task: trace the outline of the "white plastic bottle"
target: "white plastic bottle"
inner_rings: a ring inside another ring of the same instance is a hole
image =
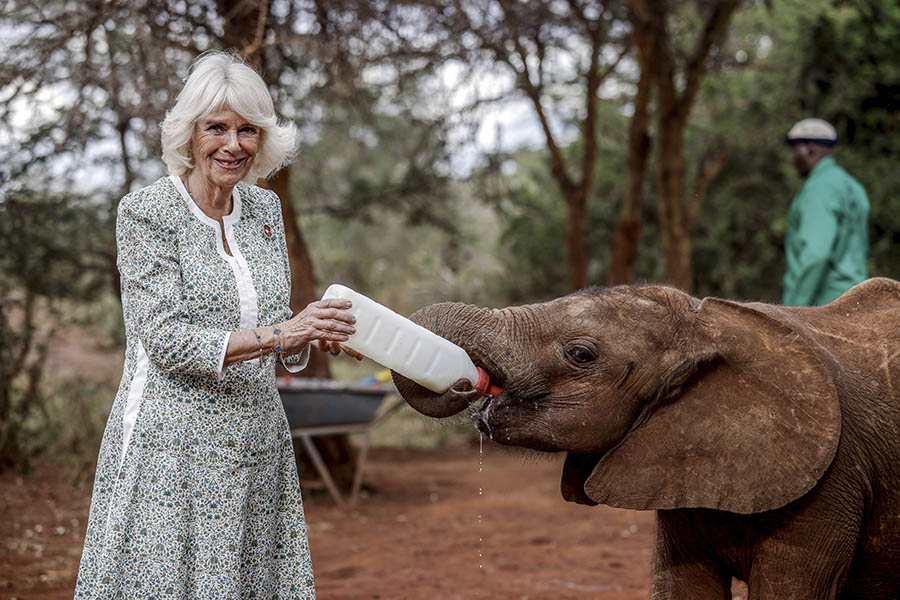
[[[343,285],[333,284],[327,288],[322,299],[339,298],[350,300],[353,306],[348,311],[356,317],[355,332],[343,345],[348,347],[436,393],[445,393],[457,380],[466,379],[483,395],[494,395],[503,390],[490,385],[490,378],[483,369],[476,367],[463,348],[413,322],[365,296]]]

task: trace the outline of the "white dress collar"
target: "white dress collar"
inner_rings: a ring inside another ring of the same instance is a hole
[[[202,222],[217,229],[219,228],[219,223],[214,219],[205,214],[196,203],[185,187],[180,177],[171,174],[169,177],[173,184],[187,204],[192,213]],[[235,186],[232,191],[233,205],[231,213],[223,216],[223,223],[227,226],[232,225],[240,219],[241,213],[241,201],[238,186]]]

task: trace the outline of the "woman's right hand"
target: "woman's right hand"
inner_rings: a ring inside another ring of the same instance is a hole
[[[295,314],[291,319],[275,326],[281,330],[280,338],[285,354],[295,354],[300,352],[309,344],[320,341],[332,346],[331,342],[341,343],[347,340],[355,331],[354,325],[357,319],[348,310],[352,305],[349,300],[338,298],[330,298],[312,302],[301,311]]]

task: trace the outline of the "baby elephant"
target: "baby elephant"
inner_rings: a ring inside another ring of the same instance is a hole
[[[588,290],[541,304],[493,310],[455,303],[429,305],[412,316],[415,321],[462,346],[505,392],[486,400],[472,416],[478,428],[498,442],[550,452],[567,452],[560,488],[566,501],[658,511],[652,587],[653,599],[729,600],[732,576],[749,583],[750,599],[900,599],[900,282],[872,278],[825,307],[799,308],[695,298],[665,286],[621,287]],[[394,374],[396,386],[409,404],[426,415],[442,418],[458,412],[479,398],[465,381],[440,396]]]

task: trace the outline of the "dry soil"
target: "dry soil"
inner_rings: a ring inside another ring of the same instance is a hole
[[[486,443],[481,461],[477,444],[460,442],[442,450],[376,448],[371,451],[365,473],[366,493],[355,506],[340,510],[327,495],[315,489],[305,492],[305,504],[319,600],[379,599],[610,599],[633,600],[647,598],[653,519],[652,513],[572,505],[562,500],[558,488],[562,457],[540,459]],[[28,478],[7,474],[0,479],[0,599],[71,599],[89,505],[89,485],[74,486],[50,465],[41,466]]]

